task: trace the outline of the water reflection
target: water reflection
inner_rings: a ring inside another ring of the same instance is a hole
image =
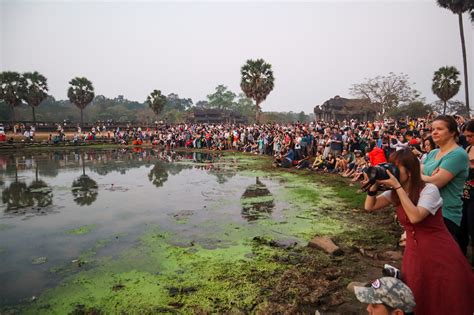
[[[243,218],[247,219],[249,221],[253,221],[263,217],[268,217],[272,213],[275,206],[274,197],[266,186],[266,185],[261,182],[257,176],[256,179],[256,183],[251,185],[247,187],[241,198],[242,205],[242,209],[241,213]]]
[[[148,181],[158,188],[162,188],[170,176],[178,175],[182,170],[193,169],[203,170],[214,177],[219,184],[224,184],[237,173],[236,163],[228,163],[222,162],[220,153],[160,151],[156,149],[128,148],[117,148],[119,149],[99,150],[86,149],[82,150],[61,150],[30,153],[21,152],[0,157],[0,175],[2,179],[15,178],[14,180],[7,180],[2,195],[2,200],[5,205],[5,210],[17,214],[33,213],[44,208],[50,208],[53,204],[53,195],[50,180],[59,176],[65,170],[76,172],[78,168],[83,170],[78,177],[72,179],[72,184],[69,189],[72,193],[74,202],[80,206],[91,206],[97,199],[101,187],[91,175],[93,173],[104,176],[114,172],[125,175],[128,171],[145,166],[150,168],[147,173]],[[18,178],[18,172],[22,173],[34,170],[35,177],[29,186],[24,180]],[[46,213],[43,209],[40,213]]]
[[[85,174],[84,155],[81,155],[82,166],[83,174],[77,179],[73,181],[71,190],[74,198],[73,199],[76,204],[80,206],[90,205],[97,199],[98,193],[98,186],[96,182],[87,175]]]
[[[164,164],[161,162],[157,162],[151,170],[149,174],[148,175],[148,179],[157,187],[161,187],[167,181],[168,177],[168,173],[165,168]]]
[[[47,211],[44,208],[52,205],[53,199],[52,189],[43,181],[38,179],[38,168],[36,168],[34,181],[28,186],[26,182],[18,180],[18,171],[15,172],[15,181],[11,183],[2,191],[2,202],[7,205],[5,211],[10,214],[21,215],[28,213],[44,215]]]
[[[46,207],[51,206],[53,202],[53,198],[52,189],[47,183],[42,180],[38,178],[39,171],[37,165],[35,172],[35,179],[29,187],[29,190],[33,196],[35,202],[38,207]]]

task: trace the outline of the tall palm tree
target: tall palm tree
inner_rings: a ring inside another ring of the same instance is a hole
[[[468,12],[472,15],[472,11],[474,8],[474,4],[473,0],[437,0],[438,5],[443,8],[448,9],[454,13],[458,15],[458,19],[460,34],[462,49],[463,58],[464,78],[465,93],[466,105],[468,113],[470,113],[469,99],[468,80],[468,72],[466,52],[463,24],[463,13]]]
[[[68,90],[68,97],[71,103],[75,104],[81,111],[81,128],[83,125],[83,109],[90,103],[91,103],[95,95],[93,86],[91,81],[84,77],[77,77],[72,79],[69,83],[71,85]]]
[[[36,71],[34,72],[28,72],[23,74],[23,78],[25,79],[25,93],[23,98],[26,103],[32,107],[32,114],[34,123],[36,124],[35,107],[39,106],[48,96],[47,91],[48,93],[47,79],[42,75]]]
[[[16,122],[16,114],[14,108],[22,104],[22,99],[25,93],[25,81],[19,72],[6,71],[0,73],[0,99],[10,106],[13,112],[13,121]]]
[[[256,122],[259,123],[260,105],[274,88],[274,78],[272,69],[270,64],[266,63],[263,59],[252,60],[250,59],[242,66],[241,71],[242,78],[241,79],[241,88],[247,97],[252,98],[256,103]]]
[[[458,93],[460,88],[461,82],[458,78],[459,72],[455,67],[449,66],[451,67],[445,66],[447,67],[442,67],[434,73],[432,88],[433,93],[439,97],[444,103],[443,114],[446,114],[447,101],[453,97]]]
[[[147,98],[146,102],[153,111],[157,116],[161,113],[167,101],[167,97],[165,95],[161,94],[161,90],[154,90]]]

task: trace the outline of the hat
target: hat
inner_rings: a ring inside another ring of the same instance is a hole
[[[355,295],[360,302],[370,304],[384,304],[390,307],[400,309],[406,313],[412,312],[416,304],[412,292],[409,287],[400,280],[393,277],[383,277],[374,281],[371,285],[371,287],[354,287]]]
[[[415,138],[414,138],[409,141],[409,145],[417,145],[418,144],[418,140]]]

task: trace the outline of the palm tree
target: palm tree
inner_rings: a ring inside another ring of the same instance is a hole
[[[84,77],[77,77],[72,79],[69,83],[71,85],[68,90],[68,97],[71,103],[75,104],[81,111],[81,128],[83,125],[83,110],[93,99],[95,95],[93,86],[91,81]]]
[[[263,59],[258,59],[256,60],[247,60],[246,64],[242,66],[241,71],[242,78],[241,79],[241,88],[247,97],[252,98],[256,103],[256,122],[259,123],[260,105],[274,88],[274,78],[272,69],[270,64],[266,63]]]
[[[157,116],[161,113],[167,101],[167,97],[165,95],[161,94],[161,90],[154,90],[147,98],[146,102],[153,111]]]
[[[34,124],[36,124],[35,107],[39,106],[48,96],[47,92],[48,92],[47,80],[44,76],[39,73],[35,71],[36,72],[28,72],[23,74],[23,78],[25,79],[25,94],[23,99],[26,103],[32,107],[32,113]]]
[[[455,96],[459,91],[461,82],[458,78],[459,72],[455,67],[447,67],[442,67],[434,73],[432,88],[433,93],[439,97],[444,103],[443,114],[445,114],[448,100]]]
[[[437,0],[437,2],[440,7],[448,9],[454,13],[458,15],[458,20],[461,40],[462,48],[464,72],[464,78],[466,105],[468,113],[470,113],[469,98],[467,64],[466,50],[465,43],[463,25],[463,20],[462,15],[466,12],[470,12],[472,17],[474,6],[474,2],[471,0]]]
[[[10,106],[13,112],[13,121],[16,122],[16,114],[14,108],[22,104],[22,99],[25,93],[25,81],[21,74],[17,72],[6,71],[0,73],[0,100],[2,100]]]

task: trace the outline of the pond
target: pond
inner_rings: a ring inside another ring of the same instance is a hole
[[[345,228],[343,222],[318,215],[317,209],[338,204],[330,190],[290,175],[277,175],[256,170],[261,159],[243,155],[237,156],[198,152],[166,152],[150,149],[122,149],[47,151],[24,153],[0,154],[1,203],[0,220],[0,310],[35,314],[98,310],[106,313],[138,311],[142,313],[165,312],[226,311],[237,309],[245,312],[253,309],[264,297],[261,280],[255,279],[255,275],[270,275],[282,267],[265,259],[274,252],[258,249],[257,243],[272,242],[276,249],[305,245],[313,234],[337,233]]]

